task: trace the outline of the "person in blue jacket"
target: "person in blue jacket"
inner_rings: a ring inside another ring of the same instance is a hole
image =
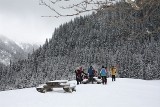
[[[100,72],[100,74],[102,78],[102,82],[103,84],[107,84],[107,72],[104,66],[102,66],[102,68]]]
[[[90,68],[88,70],[89,82],[93,82],[91,83],[93,84],[94,70],[92,66],[91,65]]]

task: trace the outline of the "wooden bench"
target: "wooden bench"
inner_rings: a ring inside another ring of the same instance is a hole
[[[38,87],[35,89],[39,92],[44,93],[48,91],[53,91],[53,88],[64,88],[62,89],[66,92],[71,92],[76,91],[76,87],[75,89],[76,85],[71,86],[71,84],[67,81],[69,80],[56,80],[54,81],[49,81],[44,85],[40,87]]]

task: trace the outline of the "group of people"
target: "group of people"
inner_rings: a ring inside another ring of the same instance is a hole
[[[87,79],[91,82],[93,83],[94,81],[93,77],[97,76],[98,78],[102,79],[102,84],[107,84],[107,78],[110,71],[111,73],[112,81],[115,81],[116,79],[116,67],[112,66],[110,69],[110,70],[106,67],[102,66],[101,71],[100,69],[100,73],[99,71],[97,75],[97,71],[91,66],[90,66],[87,73],[86,74],[81,66],[80,68],[75,70],[76,77],[77,85],[82,83],[83,79]]]

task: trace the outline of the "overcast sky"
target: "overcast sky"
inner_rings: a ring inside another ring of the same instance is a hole
[[[43,44],[45,42],[46,38],[51,38],[54,31],[55,27],[57,27],[61,24],[65,22],[67,22],[71,20],[71,17],[63,18],[45,18],[40,16],[51,15],[53,15],[53,11],[44,6],[39,5],[39,0],[0,0],[0,35],[6,36],[7,37],[17,42],[24,42],[35,43],[39,43]]]
[[[77,17],[78,16],[70,17],[53,18],[43,17],[40,16],[53,16],[56,14],[55,13],[45,6],[39,5],[39,0],[0,0],[0,35],[2,35],[7,37],[17,42],[37,43],[43,44],[45,42],[46,38],[51,38],[55,28],[59,27],[59,25],[69,21],[75,17]],[[73,8],[72,10],[61,10],[57,7],[62,6],[67,6],[81,2],[83,0],[71,0],[64,2],[63,1],[63,0],[57,4],[57,6],[54,5],[54,8],[58,10],[60,12],[65,14],[69,14],[73,12]],[[47,4],[49,0],[43,0],[46,1]],[[83,13],[86,14],[90,14],[88,13]],[[107,0],[103,0],[101,1],[105,1]],[[90,8],[93,8],[91,7],[87,6]]]

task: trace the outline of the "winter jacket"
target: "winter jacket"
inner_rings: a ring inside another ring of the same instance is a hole
[[[105,68],[102,68],[100,72],[101,76],[107,76],[107,73]]]
[[[116,68],[111,68],[111,75],[116,75]]]
[[[89,76],[94,76],[94,70],[91,68],[89,68],[88,71]]]
[[[77,70],[75,71],[76,75],[76,79],[81,79],[82,77],[82,72],[79,70]]]

